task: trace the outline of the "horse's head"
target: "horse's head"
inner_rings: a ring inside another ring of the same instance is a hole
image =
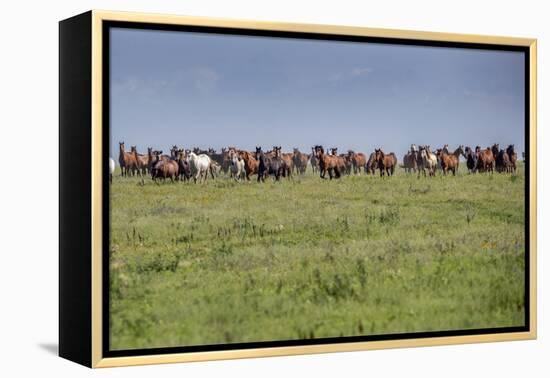
[[[259,160],[261,155],[262,155],[262,149],[260,145],[260,147],[256,146],[256,150],[255,155],[256,159]]]
[[[348,150],[347,156],[350,158],[352,158],[355,154],[356,153],[352,150]]]
[[[334,147],[330,149],[331,151],[331,155],[336,156],[337,154],[337,150],[338,150],[337,146],[335,149]]]
[[[375,149],[375,158],[377,161],[380,160],[384,158],[384,154],[382,150],[381,151],[381,147],[380,149]]]
[[[428,157],[428,151],[426,146],[421,146],[419,149],[419,153],[420,157],[422,160],[426,160]]]
[[[514,144],[512,144],[508,146],[507,149],[507,153],[510,155],[514,153],[515,153],[514,146]]]
[[[153,152],[152,147],[147,147],[147,152],[150,157],[152,154],[152,150]]]
[[[499,145],[500,144],[496,143],[491,147],[491,149],[493,153],[493,155],[497,156],[499,152],[500,148],[499,149]]]
[[[411,144],[410,151],[413,153],[417,152],[418,150],[416,145],[415,144]]]
[[[293,148],[293,155],[296,156],[300,153],[298,148]]]
[[[137,153],[137,147],[135,146],[131,146],[131,153]]]
[[[185,154],[183,149],[178,149],[177,152],[177,160],[182,161],[185,159]]]
[[[323,156],[324,154],[324,150],[322,146],[320,145],[316,145],[314,148],[314,152],[316,157],[319,158]]]

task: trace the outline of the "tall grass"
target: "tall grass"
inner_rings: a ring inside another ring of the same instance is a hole
[[[121,178],[115,174],[111,190],[110,298],[111,349],[123,349],[360,335],[515,326],[524,324],[524,175],[521,167],[517,175],[469,175],[462,171],[457,177],[420,178],[400,172],[394,177],[351,176],[331,181],[323,181],[310,173],[290,181],[258,183],[239,183],[223,178],[200,185],[179,183],[155,185],[147,179],[143,187],[137,178]]]

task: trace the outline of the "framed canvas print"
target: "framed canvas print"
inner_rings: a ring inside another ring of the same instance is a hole
[[[536,41],[532,39],[376,29],[357,27],[275,23],[160,15],[91,11],[60,22],[60,191],[59,352],[62,357],[90,367],[98,367],[526,339],[536,338]]]

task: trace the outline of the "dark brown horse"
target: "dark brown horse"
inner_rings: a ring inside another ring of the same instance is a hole
[[[512,144],[507,147],[506,152],[509,158],[510,164],[511,172],[515,173],[517,168],[516,161],[517,163],[517,154],[514,149],[514,145]]]
[[[378,167],[380,171],[380,176],[383,177],[385,172],[389,176],[393,175],[395,171],[395,167],[397,164],[397,158],[393,152],[386,154],[380,149],[375,149],[375,158],[377,162]]]
[[[508,172],[509,168],[509,160],[508,156],[505,152],[505,151],[500,149],[498,143],[494,143],[491,149],[494,159],[495,170],[500,173],[507,172]]]
[[[330,149],[331,151],[331,156],[333,156],[337,158],[338,166],[340,174],[346,173],[345,174],[349,175],[351,171],[351,160],[348,160],[346,155],[342,154],[338,155],[338,147],[334,147]]]
[[[374,175],[376,170],[378,167],[378,165],[376,159],[376,155],[374,152],[369,155],[369,158],[366,164],[365,169],[367,174],[371,174]]]
[[[315,147],[312,147],[312,152],[309,157],[310,163],[312,168],[312,172],[315,174],[319,169],[319,163],[315,149]]]
[[[189,162],[186,158],[185,153],[183,149],[179,149],[177,153],[177,158],[176,160],[178,164],[179,176],[179,180],[184,181],[189,181],[192,175],[191,168]]]
[[[340,178],[341,176],[339,165],[338,156],[329,155],[325,154],[324,148],[319,145],[315,147],[315,151],[318,162],[319,160],[319,165],[320,177],[324,179],[327,171],[330,179],[335,178]]]

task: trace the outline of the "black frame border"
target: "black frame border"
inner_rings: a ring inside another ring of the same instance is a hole
[[[483,50],[524,52],[524,62],[525,86],[524,98],[525,126],[525,259],[524,306],[525,322],[524,326],[510,327],[404,333],[308,339],[301,339],[221,344],[118,350],[110,350],[110,304],[109,289],[110,285],[109,270],[110,265],[109,244],[109,180],[106,174],[102,179],[102,229],[103,233],[102,248],[103,253],[102,264],[102,358],[218,351],[331,344],[394,340],[420,339],[442,337],[482,335],[530,331],[530,270],[530,152],[531,148],[530,131],[531,126],[530,121],[530,48],[525,46],[439,41],[348,35],[340,35],[317,33],[280,31],[204,26],[164,24],[122,21],[102,21],[102,101],[103,111],[102,118],[103,172],[108,172],[109,151],[110,135],[110,28],[120,28],[159,31],[171,31],[279,38],[307,39],[333,41],[387,44],[432,47],[461,48]]]

